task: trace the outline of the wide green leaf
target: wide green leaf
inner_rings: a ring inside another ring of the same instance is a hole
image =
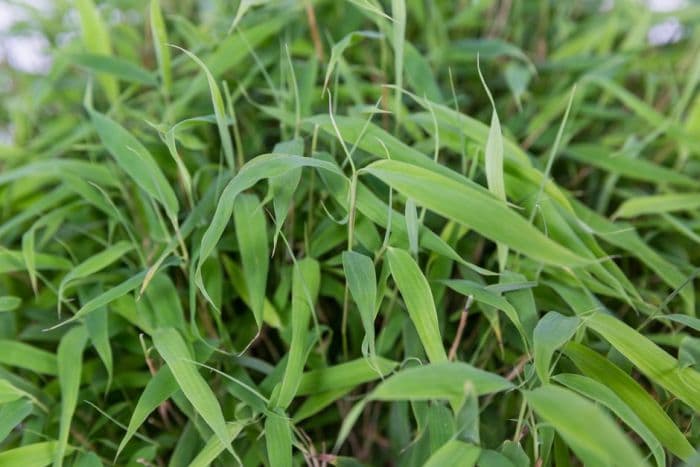
[[[309,334],[309,324],[315,312],[314,308],[320,285],[320,268],[318,262],[310,258],[306,258],[296,263],[293,271],[291,314],[291,338],[287,361],[279,388],[275,406],[281,408],[286,409],[297,394],[307,356],[306,347]]]
[[[435,306],[429,285],[425,277],[416,263],[406,251],[390,247],[387,251],[387,256],[393,277],[401,293],[409,315],[416,329],[429,360],[433,363],[445,362],[447,358],[439,328]]]
[[[377,161],[362,170],[365,172],[374,175],[401,193],[412,198],[419,204],[441,215],[471,228],[493,241],[500,242],[536,260],[549,264],[571,267],[585,266],[588,261],[549,239],[501,201],[465,184],[461,184],[441,174],[402,162],[391,160]]]
[[[569,390],[550,385],[546,385],[523,393],[527,402],[542,419],[551,424],[580,458],[587,462],[594,462],[598,465],[648,465],[633,444],[617,426],[611,418],[593,403]]]
[[[239,196],[234,206],[233,216],[235,225],[235,230],[242,261],[243,272],[246,278],[246,284],[248,292],[248,299],[259,329],[262,324],[270,254],[267,235],[267,229],[265,215],[263,208],[256,196],[244,194]]]
[[[221,443],[231,451],[226,425],[221,408],[215,395],[199,372],[193,361],[191,353],[182,337],[175,329],[169,328],[156,330],[153,336],[154,345],[170,369],[177,384],[196,411],[213,431]]]
[[[123,171],[142,189],[161,204],[170,216],[175,216],[179,209],[179,202],[170,184],[146,147],[122,126],[110,118],[94,110],[88,109],[92,123],[103,144]]]
[[[377,291],[377,283],[375,269],[373,262],[369,257],[353,251],[345,251],[342,255],[343,268],[350,293],[357,306],[365,333],[362,345],[363,355],[374,355],[375,340],[374,321],[376,313]]]
[[[586,326],[599,334],[628,359],[643,373],[653,381],[669,391],[696,411],[700,411],[700,373],[691,368],[681,368],[677,360],[644,336],[615,317],[602,313],[595,313],[584,320]]]
[[[53,466],[61,466],[68,447],[68,439],[72,420],[78,400],[78,396],[82,370],[82,354],[87,341],[87,333],[84,326],[79,326],[70,329],[61,340],[58,348],[57,357],[58,378],[61,394],[61,407],[59,435],[53,461]]]
[[[655,399],[636,381],[629,375],[602,355],[580,344],[570,342],[564,347],[564,352],[585,375],[603,384],[620,397],[637,415],[667,449],[682,459],[686,459],[693,454],[693,448],[676,425]]]
[[[537,324],[534,330],[534,355],[535,367],[538,376],[543,383],[548,383],[550,374],[550,361],[555,351],[571,339],[582,322],[576,317],[567,317],[553,311],[546,314]]]

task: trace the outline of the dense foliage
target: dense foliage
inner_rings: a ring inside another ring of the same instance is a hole
[[[692,4],[675,13],[655,13],[637,1],[225,0],[63,0],[37,10],[26,1],[27,19],[14,27],[15,34],[44,34],[54,62],[46,75],[32,75],[3,65],[0,122],[11,137],[0,149],[0,465],[290,465],[529,466],[678,464],[699,462],[700,360],[697,279],[700,261],[700,35],[700,7]],[[670,43],[652,45],[648,30],[672,15],[682,29]]]

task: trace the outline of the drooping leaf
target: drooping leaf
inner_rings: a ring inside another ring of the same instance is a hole
[[[216,397],[199,372],[193,361],[191,354],[179,332],[171,328],[164,328],[156,331],[153,336],[154,345],[169,367],[177,384],[197,412],[204,420],[221,442],[227,449],[232,450],[229,444],[226,425],[221,408]]]
[[[549,382],[550,368],[550,362],[554,352],[572,338],[574,334],[580,325],[581,321],[576,317],[567,317],[553,311],[546,314],[538,323],[534,331],[534,353],[535,367],[539,378],[545,384]]]
[[[103,144],[116,161],[120,168],[125,171],[136,184],[162,205],[170,216],[176,216],[179,209],[179,202],[170,184],[146,147],[123,127],[112,119],[94,110],[88,109],[92,123]]]

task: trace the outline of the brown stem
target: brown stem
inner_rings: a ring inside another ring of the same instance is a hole
[[[467,323],[469,313],[469,309],[473,301],[473,296],[469,295],[466,302],[464,307],[461,313],[456,334],[452,344],[449,351],[448,358],[451,362],[455,359],[458,348],[461,341],[463,333]]]
[[[311,36],[315,49],[316,55],[319,61],[324,61],[324,53],[322,41],[321,41],[317,23],[314,9],[312,4],[310,0],[305,0],[305,7],[310,30]]]

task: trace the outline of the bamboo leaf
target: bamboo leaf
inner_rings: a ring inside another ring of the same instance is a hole
[[[528,403],[542,419],[551,424],[580,458],[589,461],[593,461],[600,465],[647,465],[643,458],[632,443],[607,415],[593,403],[570,391],[556,386],[546,385],[523,394]]]
[[[652,380],[672,393],[696,411],[700,411],[700,374],[692,368],[681,368],[678,361],[655,344],[646,337],[616,318],[602,313],[596,313],[585,318],[586,326],[601,335],[614,347],[635,365],[643,373]]]
[[[0,339],[0,363],[26,369],[38,373],[50,375],[57,375],[57,360],[54,354],[15,340]]]
[[[377,285],[376,275],[373,262],[370,258],[359,253],[351,251],[345,251],[342,255],[342,261],[348,288],[353,299],[357,306],[365,332],[365,336],[362,343],[363,354],[371,356],[375,355],[375,340],[374,321],[376,313],[377,291]]]
[[[291,339],[287,362],[279,388],[277,399],[274,406],[284,409],[288,407],[297,394],[307,356],[306,347],[309,323],[314,312],[314,305],[320,285],[320,270],[318,262],[310,258],[306,258],[296,263],[294,268],[292,290]]]
[[[174,394],[179,388],[178,384],[167,366],[161,368],[148,382],[133,411],[124,437],[118,447],[115,457],[115,462],[131,438],[135,435],[137,430],[154,410]]]
[[[581,323],[580,319],[576,317],[567,317],[553,311],[546,314],[537,324],[534,331],[534,357],[537,374],[541,381],[545,384],[549,382],[550,368],[550,362],[554,352],[572,338]]]
[[[58,445],[58,441],[43,441],[45,442],[34,443],[0,452],[0,465],[5,466],[12,466],[21,465],[27,467],[43,467],[51,463],[55,457],[54,453]],[[65,450],[64,455],[69,455],[74,449],[70,447]]]
[[[666,466],[665,457],[662,446],[656,438],[633,411],[611,390],[604,385],[582,375],[570,374],[559,374],[554,377],[555,381],[589,398],[606,406],[631,428],[641,437],[651,450],[658,466]]]
[[[216,119],[219,136],[221,140],[225,157],[230,169],[234,170],[235,166],[233,145],[227,122],[226,111],[221,93],[213,76],[209,69],[202,60],[188,50],[177,47],[196,63],[205,73],[209,87],[213,107]]]
[[[481,72],[481,70],[478,66],[479,77],[491,103],[492,109],[492,116],[488,136],[486,142],[484,157],[485,161],[485,173],[489,190],[500,200],[506,201],[506,193],[504,177],[503,161],[504,155],[502,131],[494,100]],[[498,249],[498,258],[501,272],[505,269],[508,252],[507,246],[499,243],[497,247]]]
[[[651,214],[658,214],[679,211],[692,211],[700,208],[700,194],[696,193],[675,193],[668,194],[637,197],[626,200],[618,209],[615,213],[614,217],[628,218]]]
[[[61,394],[61,406],[59,435],[53,458],[53,465],[57,467],[63,465],[63,459],[67,452],[69,433],[73,416],[77,403],[82,370],[82,355],[87,339],[86,327],[80,326],[71,329],[64,335],[58,348],[57,359],[58,378]]]
[[[468,391],[467,382],[475,388],[476,394],[480,396],[486,394],[504,391],[512,388],[512,384],[498,375],[484,371],[462,362],[444,362],[425,365],[402,370],[382,382],[369,396],[372,400],[424,400],[441,399],[451,401],[455,407],[460,404]],[[425,382],[432,381],[431,385]]]
[[[388,248],[387,255],[392,275],[402,295],[410,317],[414,325],[429,359],[433,363],[439,363],[447,360],[438,325],[436,309],[428,282],[416,263],[406,251],[394,248]]]
[[[239,435],[245,426],[244,422],[236,421],[227,423],[227,442],[223,444],[217,436],[212,436],[194,459],[190,462],[189,467],[207,467],[228,447],[230,450],[230,445]],[[236,455],[233,456],[238,459]]]
[[[271,413],[266,417],[265,426],[267,449],[269,460],[271,465],[283,467],[292,467],[292,435],[289,422],[283,415],[276,413]]]
[[[481,448],[477,446],[468,444],[458,440],[450,440],[439,449],[433,453],[424,465],[426,467],[438,467],[448,465],[459,467],[473,467],[477,462],[481,453]]]
[[[160,203],[171,217],[175,217],[179,209],[179,204],[176,196],[171,186],[148,150],[132,135],[127,130],[110,118],[96,111],[88,109],[93,125],[105,147],[114,158],[122,170],[124,170],[137,185]]]
[[[21,305],[22,301],[20,297],[12,296],[0,296],[0,312],[7,312],[12,311],[16,309]]]
[[[98,73],[101,73],[103,77],[112,76],[128,82],[151,86],[157,86],[157,81],[153,75],[139,66],[129,61],[115,57],[97,54],[74,54],[69,56],[69,60],[73,63],[79,66]]]
[[[172,85],[171,56],[168,46],[168,40],[167,31],[163,17],[159,0],[151,0],[150,5],[150,27],[161,79],[165,95],[169,95]]]
[[[111,41],[108,30],[100,14],[92,0],[76,0],[76,7],[79,14],[83,40],[86,49],[92,53],[108,56],[112,55]],[[109,75],[101,74],[99,80],[105,91],[109,100],[113,103],[117,101],[119,92],[118,85],[115,79]]]
[[[564,349],[565,353],[585,375],[603,384],[620,397],[636,414],[654,434],[664,446],[682,459],[688,459],[694,452],[692,447],[678,428],[655,399],[651,396],[630,376],[603,356],[594,351],[574,342],[569,342]]]
[[[73,281],[77,281],[93,274],[107,267],[111,264],[118,260],[128,252],[133,249],[133,245],[125,241],[114,244],[103,251],[87,259],[83,262],[76,266],[64,276],[59,286],[58,292],[58,296],[59,316],[65,288]]]
[[[501,202],[495,198],[437,173],[405,163],[392,160],[377,161],[363,169],[367,173],[374,175],[401,193],[412,198],[419,204],[441,215],[471,228],[488,238],[506,245],[534,259],[548,264],[571,267],[584,266],[588,261],[549,239]]]
[[[353,388],[361,384],[375,380],[392,372],[397,366],[396,362],[379,357],[374,358],[363,358],[344,363],[303,373],[296,395],[307,395],[348,388]]]
[[[246,283],[250,305],[259,330],[262,325],[263,319],[263,311],[266,292],[268,265],[270,254],[269,250],[265,217],[261,204],[256,196],[244,194],[238,197],[235,203],[233,216],[235,225],[235,230],[241,256],[243,271],[246,278]]]
[[[156,330],[153,336],[154,345],[169,367],[177,384],[196,411],[213,431],[223,445],[233,453],[230,444],[225,421],[219,403],[214,394],[194,365],[191,354],[180,334],[175,329],[169,328]]]

